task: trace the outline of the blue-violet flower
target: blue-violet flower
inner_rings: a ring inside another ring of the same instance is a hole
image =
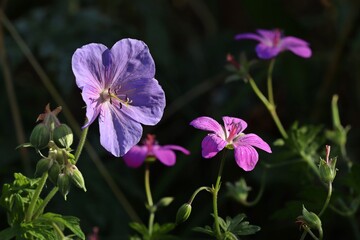
[[[154,77],[155,73],[155,64],[147,46],[144,42],[133,39],[123,39],[119,41],[110,49],[101,44],[92,43],[84,46],[76,50],[72,58],[72,68],[76,79],[76,83],[82,92],[82,97],[86,104],[86,116],[88,120],[84,127],[90,126],[99,115],[100,141],[103,147],[115,156],[123,156],[129,149],[140,141],[142,134],[142,128],[141,124],[148,125],[154,125],[158,123],[162,117],[165,106],[165,94],[158,82]]]
[[[259,157],[257,152],[254,147],[259,148],[271,154],[271,149],[269,145],[258,136],[252,133],[248,134],[242,132],[247,128],[247,124],[244,120],[237,118],[225,116],[223,117],[224,127],[220,125],[217,121],[209,117],[204,116],[195,119],[189,124],[198,129],[212,132],[205,137],[202,142],[202,156],[205,158],[212,158],[219,152],[225,148],[234,149],[235,160],[239,167],[240,167],[246,171],[250,171],[254,169]]]

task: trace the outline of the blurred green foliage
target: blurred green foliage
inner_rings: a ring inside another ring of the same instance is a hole
[[[164,212],[160,211],[156,217],[162,223],[174,221],[178,207],[187,200],[198,186],[212,184],[219,164],[218,159],[201,159],[200,144],[204,133],[192,129],[188,123],[197,116],[207,115],[219,120],[224,115],[239,117],[250,123],[247,131],[256,133],[267,141],[277,139],[279,134],[268,113],[252,92],[249,86],[240,81],[224,84],[227,74],[225,68],[227,52],[237,55],[244,50],[249,58],[255,58],[253,41],[235,42],[232,37],[238,32],[251,32],[259,28],[282,28],[286,34],[303,38],[311,44],[314,56],[306,61],[287,52],[280,55],[274,69],[274,89],[278,113],[285,127],[289,128],[295,120],[302,124],[321,124],[327,128],[332,126],[330,109],[331,97],[336,92],[339,96],[339,106],[342,124],[351,126],[348,142],[348,156],[358,163],[360,92],[360,3],[356,0],[320,0],[316,1],[256,0],[131,0],[75,0],[29,1],[14,0],[7,2],[4,11],[16,28],[66,101],[70,109],[81,126],[85,115],[84,105],[71,70],[71,57],[76,48],[91,42],[99,42],[111,47],[118,39],[130,37],[143,40],[149,47],[157,67],[156,77],[166,92],[167,104],[163,120],[155,127],[145,127],[143,132],[156,134],[160,144],[179,144],[191,150],[191,156],[178,155],[175,167],[167,168],[159,164],[152,165],[152,187],[156,201],[162,196],[172,196],[176,199]],[[262,228],[250,239],[280,239],[285,235],[289,240],[301,237],[295,219],[301,211],[303,203],[310,209],[320,207],[326,193],[322,186],[307,186],[312,179],[309,168],[303,163],[271,169],[268,173],[267,184],[263,197],[256,206],[247,208],[225,197],[220,198],[220,215],[233,217],[243,211],[251,223]],[[128,225],[129,218],[85,152],[77,163],[86,180],[88,192],[72,189],[66,202],[59,194],[48,207],[51,211],[79,217],[82,230],[90,233],[93,226],[99,226],[101,239],[128,239],[133,232]],[[26,138],[28,138],[37,118],[49,101],[54,108],[56,103],[49,94],[9,33],[3,28],[6,51]],[[89,140],[97,149],[104,163],[141,218],[146,222],[147,212],[144,206],[145,198],[143,182],[143,169],[128,169],[120,159],[115,159],[103,150],[99,144],[97,124],[93,124],[89,132]],[[7,93],[1,73],[0,104],[1,113],[0,136],[0,184],[11,182],[13,173],[26,171],[19,152],[15,147],[20,144],[17,139]],[[211,219],[209,213],[211,209],[210,196],[204,194],[199,196],[193,204],[193,213],[186,223],[177,227],[174,233],[186,239],[204,239],[203,235],[193,232],[192,227],[206,225]],[[354,239],[359,236],[352,221],[329,210],[324,216],[323,226],[326,239]],[[223,181],[236,181],[244,177],[255,193],[258,188],[262,171],[261,164],[253,172],[247,173],[236,167],[232,159],[225,164]],[[261,154],[260,159],[268,164],[286,159],[287,155],[273,147],[274,155]],[[253,74],[261,87],[265,83],[266,68],[257,68]],[[32,169],[24,174],[31,177],[35,169],[36,161],[35,154],[27,152]],[[0,209],[0,229],[5,229],[6,217],[4,210]],[[359,187],[353,177],[344,181]]]

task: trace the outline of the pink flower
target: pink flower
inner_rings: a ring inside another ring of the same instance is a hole
[[[186,149],[177,145],[166,145],[162,146],[158,144],[158,143],[155,139],[155,135],[148,134],[146,139],[144,140],[144,144],[141,146],[136,145],[129,150],[123,157],[124,160],[127,166],[134,168],[140,167],[146,159],[155,158],[167,166],[173,166],[176,161],[176,156],[174,150],[180,151],[188,156],[191,153]]]
[[[225,116],[223,118],[224,127],[220,125],[217,121],[209,117],[198,117],[189,124],[198,129],[212,132],[205,137],[202,142],[202,156],[205,158],[211,158],[213,157],[224,148],[234,149],[235,159],[239,167],[240,167],[246,171],[250,171],[254,169],[259,157],[257,152],[254,147],[259,148],[271,154],[271,147],[258,136],[252,133],[248,134],[243,133],[247,126],[247,123],[241,119]]]
[[[258,29],[257,34],[251,33],[236,34],[235,39],[237,40],[250,39],[258,41],[260,43],[256,47],[256,51],[259,58],[264,59],[270,59],[276,56],[283,51],[288,50],[301,57],[306,58],[311,57],[312,53],[308,43],[301,39],[291,36],[284,37],[279,29],[270,30],[266,30]]]

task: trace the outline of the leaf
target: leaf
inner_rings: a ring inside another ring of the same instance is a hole
[[[209,226],[205,226],[204,228],[202,227],[197,227],[193,228],[193,231],[195,231],[203,233],[211,236],[215,236],[215,235],[211,227]]]
[[[160,225],[157,223],[155,223],[153,229],[153,234],[156,235],[162,235],[166,234],[171,231],[175,228],[175,224],[173,223],[166,223],[162,225]]]
[[[78,237],[83,240],[85,239],[85,235],[82,231],[80,227],[79,222],[80,221],[78,218],[71,216],[63,216],[59,214],[51,213],[50,212],[44,214],[38,218],[40,222],[41,221],[46,221],[55,223],[61,226],[62,224]]]
[[[137,222],[132,222],[128,224],[130,225],[129,226],[143,236],[144,236],[148,235],[148,231],[147,227],[143,224],[141,224]]]
[[[238,225],[245,219],[246,215],[244,213],[240,213],[242,214],[239,214],[232,219],[230,224],[228,228],[229,231],[231,231],[235,230]]]
[[[262,229],[258,226],[254,225],[250,225],[249,222],[242,222],[236,229],[235,235],[236,234],[241,236],[245,235],[249,235],[254,234]]]
[[[17,233],[18,229],[16,228],[10,227],[12,228],[7,228],[1,231],[0,234],[0,239],[3,240],[9,240],[15,237]]]

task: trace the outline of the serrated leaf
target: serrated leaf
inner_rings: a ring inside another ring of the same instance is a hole
[[[239,224],[245,219],[246,215],[244,213],[240,213],[242,214],[239,214],[232,219],[230,224],[228,228],[228,230],[232,232],[232,231],[236,229]]]
[[[224,240],[238,240],[237,236],[231,232],[226,232],[224,238]]]
[[[148,235],[148,231],[147,227],[143,224],[136,222],[133,222],[129,223],[129,226],[143,236],[144,236]]]
[[[237,228],[235,234],[242,236],[247,235],[255,234],[257,232],[261,230],[262,229],[258,226],[254,225],[250,225],[249,222],[242,222]]]
[[[197,227],[193,228],[193,232],[194,231],[206,234],[211,236],[215,236],[215,235],[211,227],[209,226],[205,226],[204,228],[202,227]]]
[[[160,225],[157,223],[154,224],[153,232],[154,234],[158,234],[161,235],[165,234],[169,232],[175,228],[175,224],[173,223],[167,223]]]

